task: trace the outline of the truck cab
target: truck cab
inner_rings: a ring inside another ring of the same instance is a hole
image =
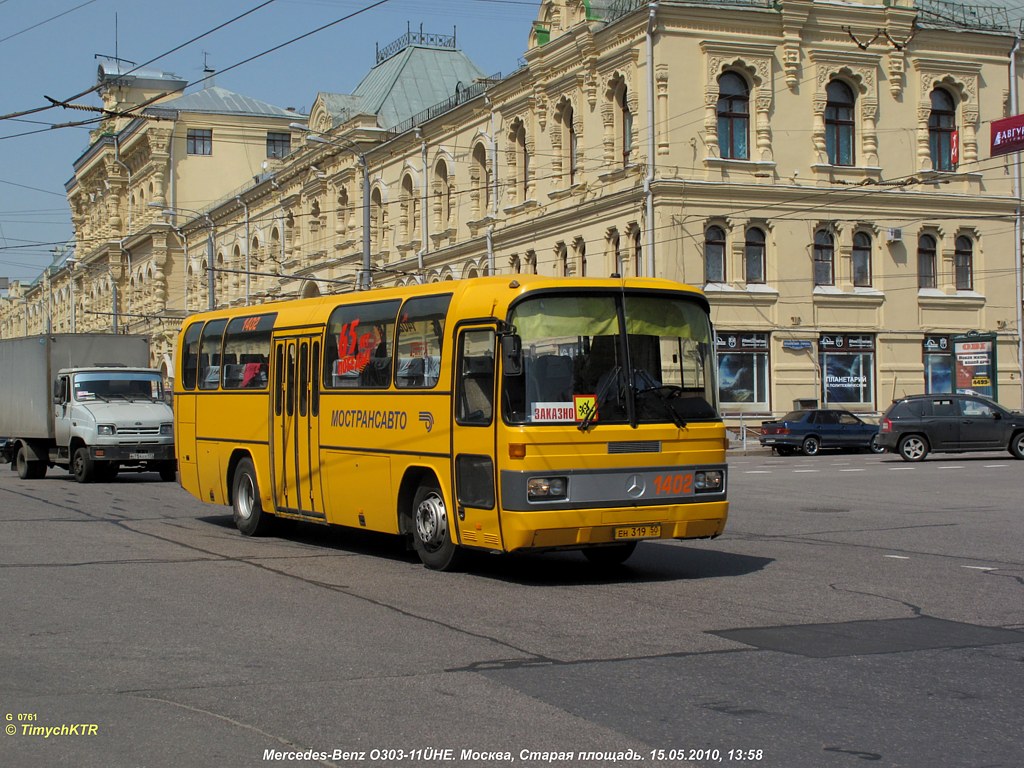
[[[53,421],[55,444],[48,452],[48,464],[66,467],[79,482],[110,479],[123,469],[159,472],[163,480],[175,480],[176,472],[173,439],[173,413],[166,401],[161,373],[153,369],[113,366],[67,368],[57,371],[53,392]]]

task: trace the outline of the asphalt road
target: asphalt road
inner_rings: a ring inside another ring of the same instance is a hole
[[[202,505],[155,475],[128,475],[111,484],[79,485],[57,470],[41,481],[24,481],[0,468],[0,767],[213,766],[615,765],[760,766],[775,768],[887,766],[1019,768],[1022,764],[1024,665],[1024,516],[1020,507],[1024,464],[1005,454],[931,457],[919,466],[868,454],[786,458],[734,451],[730,459],[731,516],[726,534],[714,541],[642,544],[625,568],[602,573],[576,553],[473,559],[465,573],[434,574],[391,538],[290,524],[273,537],[247,540],[234,531],[227,508]]]

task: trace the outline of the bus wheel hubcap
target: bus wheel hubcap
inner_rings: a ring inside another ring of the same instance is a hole
[[[245,476],[239,486],[237,504],[239,514],[241,518],[247,519],[251,516],[253,507],[254,490],[251,478]]]
[[[419,504],[415,512],[415,523],[417,536],[420,542],[428,549],[436,549],[444,543],[447,532],[447,520],[445,507],[441,499],[436,494],[431,494]]]

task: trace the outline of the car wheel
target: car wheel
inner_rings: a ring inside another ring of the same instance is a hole
[[[624,543],[605,546],[598,546],[582,550],[586,559],[595,565],[602,566],[614,566],[622,564],[632,555],[636,548],[637,542]]]
[[[242,458],[236,469],[233,482],[232,502],[234,522],[239,531],[248,536],[257,536],[265,534],[273,524],[274,517],[263,510],[254,464],[250,458]]]
[[[802,443],[802,451],[805,456],[812,456],[818,454],[821,446],[820,439],[815,436],[807,436]]]
[[[795,449],[791,447],[787,446],[780,446],[776,448],[778,455],[783,456],[790,456],[795,453]]]
[[[1011,439],[1009,449],[1012,455],[1017,459],[1024,459],[1024,432],[1017,432]]]
[[[898,453],[904,461],[911,462],[918,462],[923,460],[929,452],[929,447],[927,442],[921,435],[905,435],[900,440],[898,444]]]
[[[869,451],[875,454],[880,454],[885,453],[886,450],[884,446],[879,443],[878,436],[876,435],[872,437],[869,446]]]
[[[95,475],[94,463],[87,447],[82,446],[76,449],[73,455],[71,469],[73,475],[76,482],[81,483],[89,483],[94,479]]]
[[[452,570],[458,565],[460,551],[453,541],[449,531],[447,510],[440,488],[431,480],[418,488],[412,503],[412,521],[411,530],[414,548],[422,563],[428,568],[441,571]]]

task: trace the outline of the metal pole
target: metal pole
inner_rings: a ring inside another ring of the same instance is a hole
[[[361,289],[368,290],[372,284],[371,269],[371,252],[370,229],[371,219],[370,178],[367,160],[363,154],[357,154],[358,158],[362,167],[363,177],[363,274],[359,282]]]
[[[215,275],[213,266],[214,252],[215,247],[214,240],[214,232],[212,222],[210,222],[210,228],[207,243],[207,276],[208,298],[208,310],[216,309],[215,284]]]

